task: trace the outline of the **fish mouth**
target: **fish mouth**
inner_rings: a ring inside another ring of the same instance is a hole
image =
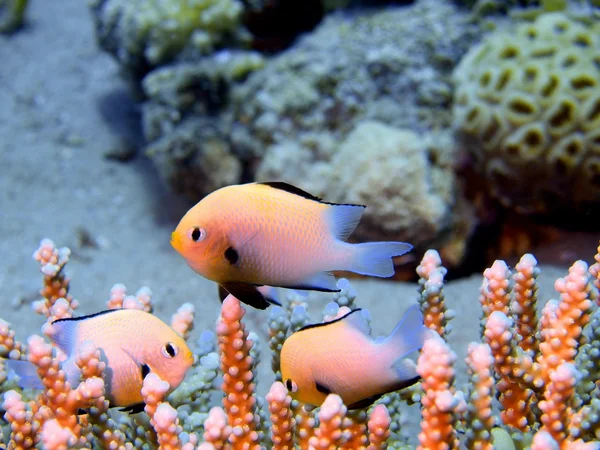
[[[174,249],[181,253],[183,245],[182,244],[181,240],[178,235],[175,231],[171,233],[171,235],[170,242]]]

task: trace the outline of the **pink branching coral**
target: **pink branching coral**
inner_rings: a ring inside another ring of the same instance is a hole
[[[230,295],[224,300],[221,312],[221,318],[217,326],[217,333],[221,355],[221,366],[224,374],[222,388],[224,393],[223,406],[228,418],[228,422],[232,429],[229,442],[236,448],[259,449],[259,436],[257,430],[256,401],[254,394],[253,374],[251,370],[252,360],[250,353],[253,344],[249,337],[241,320],[246,313],[238,299]]]
[[[456,422],[458,413],[465,408],[464,399],[453,389],[454,371],[453,365],[456,359],[456,355],[440,337],[433,333],[425,342],[417,366],[417,371],[422,379],[423,396],[421,400],[422,410],[421,433],[419,433],[420,450],[443,450],[449,448],[456,448],[458,444]]]
[[[536,449],[599,449],[600,444],[594,441],[600,434],[600,366],[600,311],[597,305],[600,261],[600,246],[595,263],[589,269],[583,261],[574,262],[567,275],[554,284],[560,299],[547,302],[538,321],[535,307],[538,300],[537,277],[539,270],[534,257],[526,254],[512,271],[503,261],[496,261],[484,274],[480,300],[483,309],[482,342],[469,344],[467,357],[468,387],[464,392],[454,384],[456,355],[445,340],[452,316],[443,295],[445,270],[436,251],[428,251],[417,271],[421,277],[419,299],[430,333],[416,362],[421,384],[392,398],[408,398],[406,392],[422,405],[418,448],[435,450],[459,448],[490,449],[514,445]],[[61,355],[40,336],[30,336],[27,346],[20,344],[10,326],[0,320],[0,348],[4,357],[32,361],[45,386],[32,400],[28,391],[6,390],[2,404],[10,430],[7,443],[14,449],[40,448],[63,449],[77,447],[127,450],[136,448],[198,450],[272,449],[277,450],[305,449],[376,450],[408,446],[406,440],[396,431],[402,421],[393,403],[384,400],[363,411],[348,411],[338,395],[330,394],[322,405],[311,412],[291,398],[282,382],[273,383],[263,404],[256,394],[254,372],[259,353],[244,324],[245,308],[231,295],[224,302],[216,329],[219,356],[210,349],[201,351],[189,383],[207,392],[197,395],[190,386],[184,390],[196,399],[205,398],[205,403],[166,396],[170,386],[151,372],[145,376],[142,392],[146,411],[133,417],[109,408],[104,395],[104,362],[94,345],[82,346],[76,362],[83,374],[77,386],[69,386],[61,367]],[[69,284],[64,272],[69,250],[56,248],[46,239],[36,254],[44,274],[44,298],[35,308],[49,319],[43,329],[48,330],[55,318],[70,317],[77,305],[68,292]],[[309,321],[306,311],[296,298],[295,307],[273,308],[269,336],[278,341],[270,348],[277,353],[286,337]],[[142,287],[135,295],[128,295],[123,285],[115,285],[110,293],[109,308],[152,309],[151,290]],[[183,305],[172,318],[173,329],[188,338],[193,324],[193,306]],[[349,306],[355,295],[347,283],[333,299]],[[348,311],[345,307],[328,308],[328,321]],[[207,399],[220,393],[222,406],[212,406]],[[213,384],[218,370],[223,375],[219,393]]]

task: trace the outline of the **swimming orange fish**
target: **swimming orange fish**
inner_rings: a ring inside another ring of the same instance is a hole
[[[281,352],[281,372],[283,382],[294,398],[304,403],[316,406],[321,405],[329,393],[338,394],[349,409],[363,408],[370,405],[384,394],[404,388],[413,384],[419,379],[414,362],[406,358],[408,354],[422,347],[426,331],[420,310],[416,306],[409,309],[389,337],[382,340],[375,340],[370,336],[367,322],[358,309],[330,322],[308,325],[290,336],[284,343]]]
[[[53,322],[50,331],[52,340],[67,356],[61,367],[71,385],[76,386],[80,379],[80,370],[75,363],[78,350],[84,341],[90,341],[101,350],[103,361],[107,364],[104,374],[106,397],[112,406],[121,406],[132,412],[143,411],[143,400],[141,392],[144,377],[153,371],[163,380],[168,382],[172,390],[179,386],[194,360],[193,355],[183,338],[157,317],[144,311],[131,309],[115,309],[76,318],[60,319]],[[19,375],[23,372],[26,385],[21,387],[39,387],[39,380],[31,379],[26,366],[32,363],[7,360],[9,367]]]
[[[410,244],[399,242],[380,242],[353,244],[344,242],[356,227],[365,208],[361,205],[328,203],[291,185],[281,182],[270,182],[228,186],[209,194],[185,214],[171,236],[171,244],[181,254],[192,269],[206,278],[217,282],[238,299],[259,309],[265,309],[271,303],[257,290],[257,286],[265,285],[295,289],[339,292],[332,270],[344,270],[370,276],[389,277],[394,274],[393,257],[404,254],[412,248]]]

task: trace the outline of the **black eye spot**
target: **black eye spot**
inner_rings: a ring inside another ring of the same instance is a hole
[[[286,383],[286,387],[288,391],[292,392],[293,388],[293,384],[291,379],[287,379],[285,383]]]
[[[192,241],[196,242],[200,239],[201,235],[201,232],[199,228],[198,227],[194,227],[191,234]]]
[[[167,343],[163,348],[163,354],[171,358],[175,357],[177,353],[177,348],[174,344],[170,343]]]

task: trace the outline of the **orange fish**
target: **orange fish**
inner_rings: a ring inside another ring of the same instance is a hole
[[[412,385],[419,379],[414,362],[405,356],[422,347],[427,329],[423,326],[423,318],[418,307],[414,306],[409,309],[389,337],[378,340],[372,338],[365,317],[356,309],[333,321],[306,326],[290,336],[284,343],[281,352],[281,369],[282,379],[293,398],[307,404],[317,406],[322,404],[328,394],[334,393],[340,396],[349,409],[366,408],[383,395]]]
[[[359,222],[365,207],[361,205],[328,203],[298,188],[282,182],[269,182],[227,186],[209,194],[185,214],[171,236],[171,244],[181,254],[192,269],[201,275],[222,285],[224,289],[242,301],[259,309],[266,309],[272,301],[264,296],[256,287],[264,285],[302,290],[339,292],[332,270],[344,270],[370,276],[389,277],[394,274],[393,258],[409,251],[413,246],[402,242],[380,242],[353,244],[345,242]]]
[[[76,386],[80,379],[80,370],[75,361],[79,349],[84,342],[91,341],[95,347],[100,349],[106,366],[104,373],[106,396],[112,406],[121,406],[132,412],[143,411],[143,400],[141,392],[144,377],[152,372],[156,373],[161,379],[168,382],[172,391],[182,382],[187,371],[192,365],[194,358],[184,339],[170,327],[154,315],[136,309],[115,309],[76,318],[60,319],[53,322],[50,329],[50,336],[56,346],[62,350],[67,358],[61,366],[72,386]],[[39,379],[32,378],[29,368],[32,364],[28,362],[6,360],[10,368],[22,377],[22,387],[40,388]]]

